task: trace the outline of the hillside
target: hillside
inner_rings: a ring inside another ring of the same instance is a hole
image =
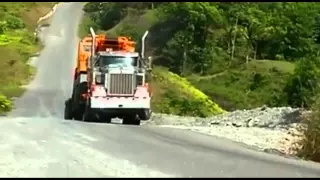
[[[263,105],[274,106],[310,106],[312,93],[302,93],[302,89],[310,89],[308,84],[296,82],[300,67],[296,68],[296,63],[300,66],[303,59],[313,59],[314,53],[318,48],[317,31],[318,24],[317,13],[320,9],[318,5],[303,3],[244,3],[240,4],[234,3],[161,3],[156,2],[142,3],[106,3],[87,3],[84,9],[86,13],[82,25],[80,34],[86,33],[89,26],[111,35],[129,35],[134,39],[138,41],[145,30],[149,30],[150,34],[147,40],[147,54],[154,57],[154,65],[156,69],[161,66],[186,79],[194,86],[204,93],[214,102],[218,103],[223,109],[230,110],[255,108]],[[176,96],[180,99],[179,92],[175,92]]]
[[[213,99],[215,99],[218,104],[228,110],[245,109],[250,109],[263,106],[262,105],[276,106],[287,105],[282,96],[287,95],[282,92],[294,71],[295,65],[289,62],[272,60],[256,60],[250,62],[247,64],[243,64],[233,68],[224,70],[220,73],[205,76],[191,75],[187,77],[191,83]]]
[[[33,71],[26,63],[30,56],[38,51],[40,47],[38,43],[35,42],[34,29],[36,28],[38,19],[49,12],[55,3],[50,2],[44,3],[37,2],[29,3],[31,2],[23,3],[10,3],[1,3],[0,8],[0,51],[1,55],[0,66],[0,114],[11,109],[12,105],[10,98],[20,96],[23,92],[21,86],[31,79],[29,78]]]

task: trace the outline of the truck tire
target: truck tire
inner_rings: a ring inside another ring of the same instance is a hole
[[[139,113],[139,118],[142,120],[149,120],[151,117],[152,113],[151,109],[142,109]]]
[[[75,80],[72,97],[73,97],[74,108],[73,109],[73,115],[75,120],[83,120],[83,116],[86,108],[84,103],[80,96],[81,96],[81,94],[87,91],[88,85],[87,87],[87,82],[81,82],[80,84],[80,80],[78,76],[76,80]]]
[[[64,119],[68,120],[72,120],[73,119],[72,108],[72,99],[70,98],[66,101],[65,102],[64,115]]]
[[[140,118],[138,118],[136,114],[133,115],[132,113],[132,115],[128,115],[123,118],[122,124],[127,125],[140,125]]]
[[[82,109],[80,109],[80,106],[73,114],[74,117],[72,117],[76,120],[82,120],[83,119],[83,115],[84,113]]]
[[[105,114],[100,113],[102,114],[99,115],[99,120],[100,122],[111,123],[112,118],[109,116]]]
[[[98,121],[97,120],[97,119],[90,106],[90,102],[87,102],[82,118],[83,121],[92,122]]]
[[[82,117],[82,120],[86,122],[93,121],[94,121],[94,117],[90,109],[86,109]]]

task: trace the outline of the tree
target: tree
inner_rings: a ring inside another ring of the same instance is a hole
[[[314,101],[314,97],[319,91],[320,76],[319,78],[320,70],[320,59],[317,57],[313,56],[313,57],[304,58],[300,60],[297,64],[297,66],[294,74],[292,78],[285,89],[288,95],[288,104],[299,107],[303,106],[304,107],[310,107]]]

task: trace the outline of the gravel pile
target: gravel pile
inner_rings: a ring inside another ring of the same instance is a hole
[[[215,116],[206,118],[181,116],[170,115],[164,114],[158,114],[154,113],[150,121],[145,122],[146,125],[173,125],[180,126],[178,125],[193,126],[205,126],[218,125],[240,127],[249,127],[272,128],[280,128],[295,127],[300,121],[302,112],[299,108],[283,107],[271,108],[264,106],[264,107],[247,110],[239,110]]]
[[[144,123],[144,125],[155,125],[165,127],[169,127],[186,129],[206,134],[222,137],[247,144],[268,152],[293,155],[295,153],[292,148],[297,141],[302,137],[300,132],[297,130],[301,125],[301,116],[305,113],[301,109],[288,107],[283,107],[271,108],[264,106],[263,107],[247,110],[239,110],[207,118],[191,117],[185,117],[162,114],[154,114],[151,120]]]
[[[227,125],[227,126],[231,125],[237,127],[249,127],[272,128],[281,128],[296,127],[297,124],[300,123],[302,112],[301,110],[297,108],[285,107],[269,108],[265,106],[264,107],[248,110],[238,110],[233,112],[220,115],[209,118],[212,125]]]

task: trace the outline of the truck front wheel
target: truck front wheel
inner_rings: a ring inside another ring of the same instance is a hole
[[[102,122],[111,123],[112,118],[109,116],[103,113],[102,112],[99,116],[99,121]]]
[[[122,124],[129,125],[140,125],[140,118],[138,118],[136,114],[131,114],[133,115],[128,115],[123,118]]]
[[[90,121],[92,122],[97,121],[97,118],[95,114],[91,108],[90,106],[90,102],[87,102],[86,105],[85,110],[83,114],[82,119],[84,121]]]
[[[84,108],[79,105],[77,109],[75,111],[74,109],[73,115],[75,120],[82,120],[83,119],[84,109],[83,111]]]
[[[143,120],[149,120],[151,117],[152,113],[151,109],[144,109],[140,110],[139,114],[138,114],[140,119]]]

